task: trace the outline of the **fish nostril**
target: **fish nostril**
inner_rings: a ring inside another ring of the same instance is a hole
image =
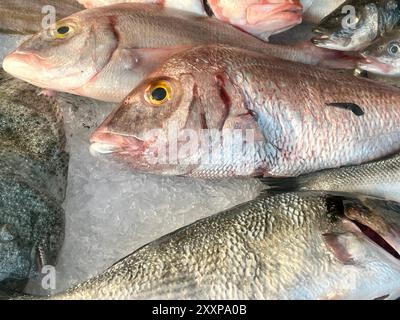
[[[14,237],[9,229],[9,226],[7,224],[3,224],[5,225],[0,226],[0,241],[3,242],[9,242],[14,240]]]

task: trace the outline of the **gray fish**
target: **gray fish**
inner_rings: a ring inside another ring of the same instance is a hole
[[[366,48],[376,39],[380,36],[392,30],[399,24],[400,18],[400,1],[396,0],[349,0],[345,2],[329,15],[323,19],[319,25],[313,30],[316,34],[313,40],[314,44],[320,47],[325,48],[346,51],[358,51]]]
[[[319,191],[321,190],[333,192],[342,192],[363,194],[400,202],[400,155],[396,155],[386,159],[357,166],[350,166],[337,169],[327,170],[303,176],[293,179],[281,179],[273,180],[264,178],[264,182],[271,187],[287,190],[297,190],[306,191],[315,190]]]
[[[271,194],[264,193],[255,200],[197,222],[148,244],[122,260],[103,273],[65,292],[52,297],[52,299],[346,299],[374,299],[379,298],[394,299],[400,297],[400,262],[399,257],[400,243],[399,233],[400,221],[400,204],[369,198],[358,199],[320,194],[303,193]]]
[[[400,29],[397,28],[391,32],[386,34],[376,41],[364,51],[361,54],[363,58],[358,64],[358,68],[375,74],[393,77],[399,83],[398,77],[400,76]]]
[[[37,275],[43,265],[55,265],[63,241],[64,229],[64,213],[61,205],[65,196],[68,160],[68,154],[64,151],[65,145],[65,138],[61,114],[56,103],[47,98],[38,95],[38,89],[26,83],[11,77],[1,70],[0,75],[0,291],[22,290],[28,279]]]
[[[46,6],[53,6],[56,10],[56,17],[59,19],[63,18],[83,9],[81,5],[74,0],[2,0],[0,3],[0,32],[22,34],[30,34],[38,32],[42,29],[42,21],[45,17],[47,13],[46,10],[43,14],[42,9]]]

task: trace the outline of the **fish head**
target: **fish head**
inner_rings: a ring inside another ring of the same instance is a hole
[[[400,204],[376,198],[370,198],[361,196],[357,199],[349,199],[343,198],[343,214],[330,216],[331,223],[327,229],[323,230],[323,242],[326,248],[337,262],[331,261],[332,265],[336,265],[336,271],[330,271],[331,275],[339,270],[337,275],[336,284],[330,293],[326,294],[322,299],[357,299],[361,297],[365,299],[397,299],[400,295],[400,289],[397,284],[393,284],[387,279],[400,278]],[[371,281],[363,281],[368,276]],[[342,279],[346,281],[341,283]]]
[[[94,155],[105,154],[117,156],[136,169],[159,174],[174,175],[187,175],[202,166],[214,143],[218,144],[218,139],[224,130],[252,130],[253,127],[259,130],[256,121],[243,106],[243,101],[240,91],[218,66],[213,66],[208,56],[209,50],[205,49],[181,53],[167,60],[161,67],[129,94],[122,104],[115,110],[93,134],[91,138],[91,150]],[[206,148],[203,140],[208,140],[210,135],[218,136]],[[219,168],[219,161],[213,169]]]
[[[380,35],[380,11],[375,1],[363,0],[354,5],[347,1],[326,17],[312,30],[316,34],[312,41],[315,45],[323,48],[344,51],[358,51],[364,49],[374,40]]]
[[[80,87],[95,77],[110,60],[113,52],[117,46],[117,37],[113,29],[111,20],[106,17],[100,17],[92,16],[83,12],[61,20],[51,27],[43,30],[22,43],[17,49],[6,57],[3,62],[4,70],[16,77],[42,88],[60,91],[72,91]],[[107,22],[101,21],[107,18]]]
[[[361,53],[361,55],[363,58],[358,64],[358,68],[367,71],[378,74],[392,76],[396,76],[400,75],[400,34],[397,32],[391,32],[378,40]]]

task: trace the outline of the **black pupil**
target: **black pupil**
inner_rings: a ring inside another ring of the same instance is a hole
[[[161,101],[165,100],[167,96],[167,92],[166,89],[159,87],[152,91],[152,97],[157,101]]]
[[[60,34],[64,34],[63,35],[69,32],[69,27],[65,26],[61,27],[56,31]]]

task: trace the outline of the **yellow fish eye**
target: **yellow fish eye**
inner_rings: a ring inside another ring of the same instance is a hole
[[[147,102],[154,106],[160,106],[169,101],[172,99],[172,91],[173,91],[171,86],[167,81],[161,80],[163,81],[156,81],[150,84],[146,89],[145,94],[145,98]]]
[[[55,26],[54,37],[57,39],[64,39],[74,34],[76,30],[77,29],[75,24],[68,22],[61,23],[63,22],[60,23]]]

